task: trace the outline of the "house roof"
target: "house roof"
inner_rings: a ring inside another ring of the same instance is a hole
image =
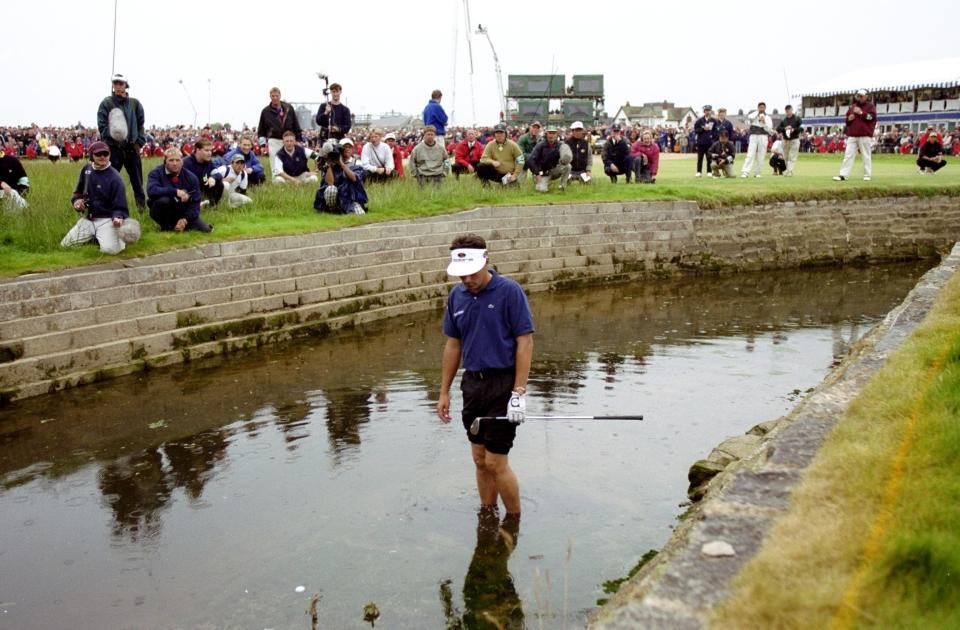
[[[847,72],[822,83],[799,92],[793,97],[812,96],[829,96],[854,92],[861,88],[870,91],[891,91],[908,90],[926,87],[952,87],[960,85],[960,56],[920,62],[905,63],[857,69]]]
[[[679,121],[685,116],[692,111],[696,114],[695,110],[690,107],[672,107],[668,109],[666,119],[672,121]]]

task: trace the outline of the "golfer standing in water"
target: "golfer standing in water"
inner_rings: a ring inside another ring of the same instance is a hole
[[[518,283],[489,270],[485,239],[473,234],[456,237],[450,247],[452,257],[446,271],[451,275],[459,277],[462,283],[450,291],[442,329],[447,338],[442,357],[442,382],[436,412],[443,422],[450,423],[450,388],[462,360],[464,369],[461,384],[463,399],[462,421],[469,441],[476,470],[476,480],[482,506],[496,508],[498,494],[508,514],[519,514],[521,510],[518,481],[508,463],[508,454],[513,444],[517,427],[526,417],[525,393],[532,358],[534,325],[526,296]],[[506,416],[508,420],[483,422],[479,435],[471,435],[469,428],[474,419],[483,416]]]

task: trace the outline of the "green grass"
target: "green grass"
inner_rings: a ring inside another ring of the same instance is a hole
[[[862,391],[829,437],[792,497],[790,511],[775,523],[759,554],[747,565],[713,621],[713,628],[960,628],[960,476],[960,276],[954,275],[940,294],[932,312]]]
[[[839,168],[840,155],[801,155],[794,178],[773,177],[765,167],[763,179],[693,179],[695,156],[663,156],[657,184],[651,186],[612,184],[603,175],[599,158],[594,159],[597,176],[591,186],[571,185],[566,192],[536,193],[529,181],[519,189],[482,188],[474,178],[448,179],[441,188],[421,190],[410,180],[368,187],[371,212],[362,217],[319,214],[311,208],[316,188],[266,185],[253,189],[254,204],[231,210],[225,206],[204,210],[203,217],[215,225],[216,231],[208,235],[193,233],[160,233],[148,216],[142,217],[143,239],[115,258],[131,258],[201,243],[329,230],[357,224],[442,214],[479,206],[641,200],[695,200],[705,207],[797,200],[921,195],[960,195],[960,173],[953,164],[936,176],[918,176],[911,156],[875,156],[873,182],[861,182],[858,162],[851,180],[840,185],[830,179]],[[29,272],[53,270],[113,260],[92,246],[63,251],[58,243],[77,218],[68,202],[81,167],[68,162],[24,161],[33,186],[29,197],[30,207],[23,212],[0,212],[0,276],[13,276]],[[144,161],[144,175],[160,162],[155,158]],[[128,201],[134,202],[128,185]]]

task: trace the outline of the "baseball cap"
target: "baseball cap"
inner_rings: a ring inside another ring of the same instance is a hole
[[[867,90],[862,88],[855,93],[859,96],[866,96],[867,94]]]
[[[340,138],[339,145],[342,146],[351,145],[353,147],[354,143],[350,138],[346,137],[345,137],[341,139]]]
[[[580,121],[576,121],[571,124],[570,128],[571,130],[578,129],[584,129],[584,124]]]
[[[461,248],[451,250],[451,261],[446,269],[449,275],[461,277],[471,275],[485,268],[487,264],[487,250],[483,249]]]
[[[383,138],[385,141],[388,140],[396,140],[396,135],[392,132],[386,134]]]
[[[232,157],[231,162],[245,162],[245,158],[242,153],[238,152]]]
[[[711,105],[708,104],[703,106],[703,111],[712,111],[713,109]]]
[[[622,129],[621,125],[617,124],[615,124],[611,126],[610,130],[613,131],[618,131],[616,132],[622,131]]]
[[[548,125],[546,129],[547,132],[554,132],[554,133],[558,132],[558,129],[556,125]]]
[[[503,124],[497,124],[494,128],[494,132],[506,132],[506,126]]]
[[[129,83],[125,77],[125,76],[119,73],[117,73],[112,76],[111,83],[121,82],[129,87]]]
[[[105,142],[101,141],[96,141],[91,144],[88,150],[88,152],[91,156],[96,153],[105,151],[110,152],[109,146]]]
[[[532,128],[533,126],[542,127],[541,123],[539,121],[535,120],[530,125]]]

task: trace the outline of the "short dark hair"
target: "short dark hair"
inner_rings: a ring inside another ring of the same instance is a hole
[[[329,87],[330,90],[338,90],[342,91],[342,86],[338,83],[334,82],[336,83],[332,83]]]
[[[719,134],[720,137],[729,137],[729,135],[728,131],[724,129],[725,130],[721,130]]]
[[[451,244],[449,250],[461,249],[488,249],[485,240],[479,235],[472,233],[468,233],[457,236]]]
[[[213,141],[206,139],[198,140],[195,146],[196,149],[204,149],[213,147]]]
[[[760,106],[766,106],[766,103],[762,101],[757,104],[758,108]]]
[[[282,137],[285,138],[288,136],[292,137],[296,140],[296,135],[293,131],[289,130],[288,130],[283,133]]]
[[[442,97],[442,92],[438,89],[434,89],[431,94],[431,98],[434,100],[438,99]]]
[[[792,110],[793,108],[793,106],[789,104],[788,104],[784,107],[785,110],[789,109]]]

